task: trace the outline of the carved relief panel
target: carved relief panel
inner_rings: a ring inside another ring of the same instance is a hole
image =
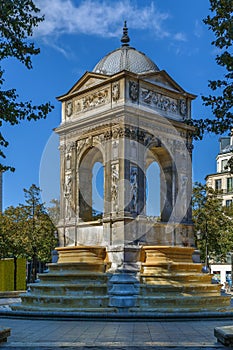
[[[64,166],[62,167],[64,174],[61,179],[62,179],[63,185],[64,210],[65,219],[66,218],[70,220],[74,213],[75,207],[75,172],[74,163],[75,165],[75,153],[76,151],[75,142],[71,141],[72,142],[68,142],[63,145],[63,149],[61,153],[63,160],[63,162]]]
[[[114,212],[118,211],[119,195],[118,196],[119,190],[119,165],[117,162],[116,164],[112,164],[111,169],[111,193],[112,209]]]
[[[114,82],[112,85],[112,99],[115,103],[116,102],[119,100],[120,96],[120,83],[118,82]]]
[[[155,109],[167,112],[172,115],[181,117],[183,119],[189,118],[188,111],[188,103],[186,99],[182,98],[174,98],[166,95],[151,88],[150,89],[143,87],[139,86],[139,84],[134,81],[129,81],[129,97],[132,102],[136,102],[139,98],[140,103],[141,103]]]
[[[130,207],[130,211],[133,213],[137,213],[138,201],[138,168],[136,165],[132,164],[130,166],[130,182],[131,196]]]

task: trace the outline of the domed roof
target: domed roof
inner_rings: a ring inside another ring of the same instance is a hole
[[[159,69],[155,63],[143,53],[128,45],[128,43],[130,40],[128,36],[128,29],[125,21],[125,25],[123,29],[123,35],[121,39],[122,45],[123,46],[113,51],[108,54],[98,62],[96,66],[94,67],[93,72],[108,75],[112,75],[117,73],[123,70],[126,70],[138,74],[138,73],[155,72],[159,71]]]

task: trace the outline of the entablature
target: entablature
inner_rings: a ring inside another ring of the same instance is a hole
[[[102,111],[109,110],[113,111],[123,105],[128,105],[132,106],[136,109],[147,109],[166,118],[174,119],[178,121],[183,121],[191,118],[191,102],[196,96],[186,92],[177,84],[173,80],[165,71],[140,75],[125,71],[121,72],[109,77],[94,73],[87,72],[73,87],[67,94],[58,98],[62,103],[62,123],[80,119],[86,116],[89,119],[90,112],[94,119],[98,110]]]

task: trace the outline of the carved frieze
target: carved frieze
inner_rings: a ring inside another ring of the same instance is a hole
[[[178,110],[178,100],[173,98],[168,97],[160,93],[156,92],[155,91],[142,88],[141,91],[141,101],[149,105],[152,105],[159,109],[166,111],[169,111],[173,113],[177,114]]]
[[[92,94],[88,95],[82,99],[82,107],[83,111],[89,110],[109,102],[109,92],[106,88],[105,90],[99,91]]]
[[[158,109],[169,112],[176,115],[180,115],[183,117],[187,116],[187,104],[185,99],[181,99],[181,100],[166,96],[153,90],[142,88],[140,90],[140,101],[145,104],[149,105]]]
[[[109,88],[105,88],[105,89],[91,93],[80,99],[75,100],[66,102],[66,106],[65,104],[66,110],[66,117],[70,117],[74,114],[87,111],[92,109],[103,105],[109,102],[110,98],[110,92]],[[114,91],[114,95],[116,99],[119,98],[117,94],[117,87],[115,87]]]

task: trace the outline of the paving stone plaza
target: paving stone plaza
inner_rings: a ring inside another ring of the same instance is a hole
[[[195,350],[204,349],[208,350],[213,349],[228,349],[220,343],[217,343],[217,339],[214,336],[214,328],[223,326],[232,325],[232,320],[207,320],[209,319],[170,321],[149,321],[145,320],[141,321],[103,321],[87,320],[83,321],[77,320],[52,320],[5,318],[0,318],[0,326],[11,327],[11,335],[8,339],[7,343],[0,345],[0,349],[13,349],[17,350],[26,349],[34,350],[43,349],[45,350],[54,349],[117,349],[121,350],[128,349],[157,349]]]

